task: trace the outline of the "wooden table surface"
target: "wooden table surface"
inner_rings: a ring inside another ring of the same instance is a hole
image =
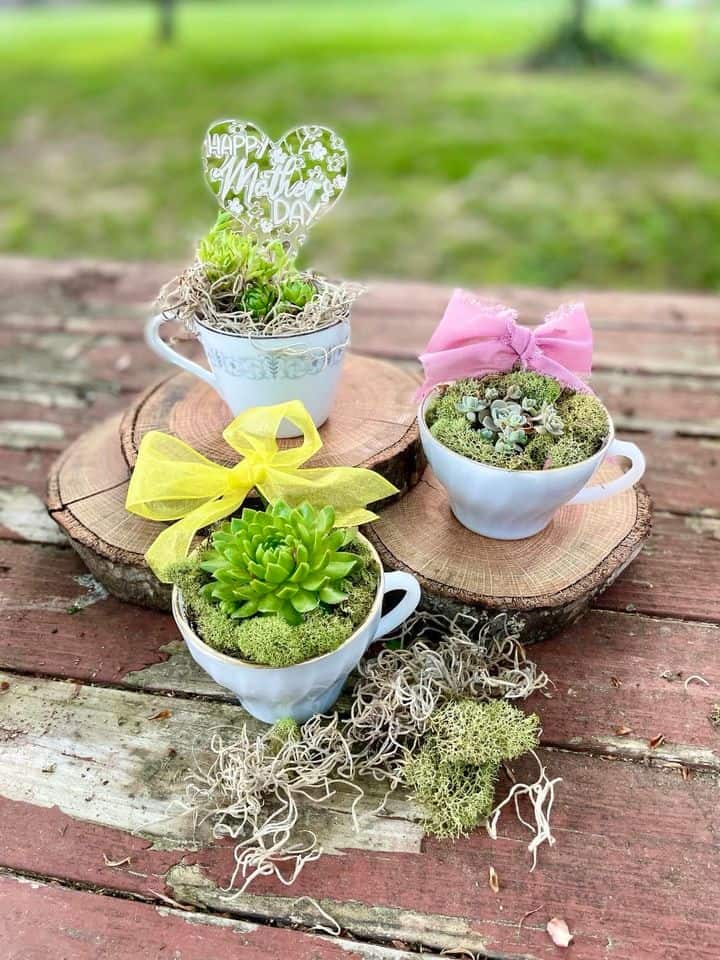
[[[621,432],[640,443],[650,460],[646,481],[656,507],[654,534],[641,555],[581,622],[531,652],[555,683],[551,699],[532,700],[544,723],[542,756],[552,776],[562,776],[553,817],[556,846],[543,849],[533,874],[522,831],[509,820],[496,843],[481,831],[456,843],[424,839],[403,797],[392,799],[388,816],[369,818],[363,834],[353,834],[344,804],[311,822],[334,852],[308,866],[292,889],[261,879],[244,896],[229,900],[221,888],[231,873],[231,846],[194,845],[187,820],[168,812],[168,802],[180,793],[192,746],[216,723],[240,722],[244,713],[184,656],[172,619],[107,598],[46,516],[42,500],[50,461],[81,431],[122,407],[165,368],[141,341],[141,326],[149,301],[172,267],[0,259],[0,667],[0,956],[14,960],[170,958],[174,960],[379,958],[401,960],[422,955],[648,960],[720,957],[720,731],[709,718],[720,697],[720,388],[720,328],[717,299],[691,295],[594,293],[584,296],[597,334],[594,386],[606,400]],[[417,355],[442,311],[448,290],[424,285],[377,284],[358,305],[352,330],[355,350],[408,363]],[[520,307],[526,321],[536,321],[567,294],[510,288],[490,292]],[[565,917],[576,939],[567,952],[554,947],[544,928],[552,916]],[[322,933],[316,901],[341,925],[339,938]],[[500,877],[499,894],[488,887],[490,865]]]

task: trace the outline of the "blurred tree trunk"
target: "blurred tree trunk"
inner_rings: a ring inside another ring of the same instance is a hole
[[[158,40],[160,44],[171,44],[175,36],[175,0],[158,0],[159,6]]]
[[[588,7],[588,0],[572,0],[571,24],[573,29],[577,35],[582,35],[586,34],[586,26]]]

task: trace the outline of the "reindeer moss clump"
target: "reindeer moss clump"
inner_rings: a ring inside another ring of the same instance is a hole
[[[292,625],[279,614],[257,615],[240,620],[231,618],[222,612],[218,603],[205,595],[202,588],[209,582],[209,575],[200,567],[204,554],[195,555],[169,569],[170,576],[182,594],[189,621],[205,643],[223,653],[249,662],[276,667],[286,667],[331,652],[341,645],[367,617],[376,597],[379,572],[375,560],[366,546],[356,541],[344,548],[357,554],[361,561],[343,583],[347,596],[339,605],[330,608],[321,606],[304,615],[300,624]]]
[[[536,715],[527,715],[504,700],[494,700],[484,704],[472,699],[461,699],[450,703],[433,714],[429,722],[427,735],[422,749],[405,764],[404,777],[423,813],[426,831],[442,838],[456,838],[469,832],[489,816],[494,804],[494,789],[500,764],[505,760],[513,759],[535,748],[539,740],[539,721]]]
[[[507,374],[460,380],[446,387],[427,405],[426,420],[432,434],[438,441],[462,456],[496,467],[513,470],[539,470],[563,467],[586,460],[601,448],[609,433],[608,417],[600,401],[592,394],[576,393],[553,378],[529,371],[516,370]]]

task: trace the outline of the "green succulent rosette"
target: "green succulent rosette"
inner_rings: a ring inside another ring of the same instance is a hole
[[[261,614],[278,614],[291,624],[300,624],[304,615],[322,605],[334,606],[348,598],[342,583],[359,562],[359,555],[342,550],[354,537],[353,530],[333,528],[336,513],[330,505],[318,510],[306,503],[294,509],[282,501],[278,501],[264,511],[245,508],[240,516],[222,524],[212,535],[212,545],[204,555],[200,567],[213,577],[201,590],[205,597],[218,602],[222,611],[230,617],[239,619]]]

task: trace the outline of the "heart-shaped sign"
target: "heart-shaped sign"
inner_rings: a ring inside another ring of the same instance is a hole
[[[211,125],[206,134],[203,146],[203,163],[206,181],[223,208],[241,222],[247,231],[261,235],[301,241],[310,225],[334,204],[346,187],[348,168],[348,153],[343,140],[333,131],[321,126],[302,126],[289,131],[275,143],[251,122],[222,119]]]

